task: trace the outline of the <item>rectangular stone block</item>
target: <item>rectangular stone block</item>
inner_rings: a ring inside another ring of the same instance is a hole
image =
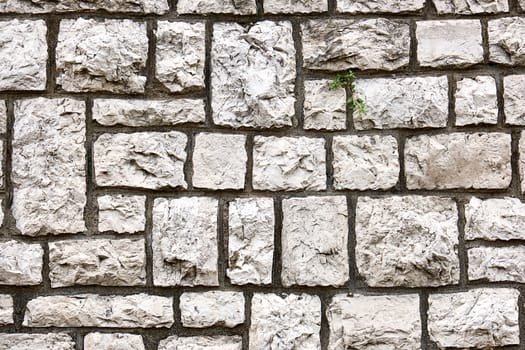
[[[84,11],[96,11],[101,10],[109,12],[128,12],[133,13],[156,14],[160,15],[168,12],[169,6],[167,0],[98,0],[94,1],[76,0],[39,0],[35,1],[19,0],[3,0],[0,4],[0,12],[31,13],[38,13]]]
[[[509,9],[508,0],[493,0],[489,1],[479,0],[472,1],[466,0],[431,0],[436,8],[438,14],[458,14],[463,15],[487,13],[507,12]]]
[[[42,283],[42,276],[43,256],[44,252],[40,244],[29,244],[12,240],[0,243],[0,285],[37,285]]]
[[[84,350],[145,350],[144,343],[141,335],[118,333],[107,334],[103,333],[94,332],[87,334],[84,338]]]
[[[344,89],[329,90],[329,84],[330,80],[323,79],[317,80],[306,80],[304,83],[304,115],[303,128],[307,130],[319,130],[323,129],[330,130],[344,130],[346,127],[346,93]]]
[[[425,2],[424,0],[407,0],[403,1],[381,0],[337,0],[337,11],[343,13],[396,13],[415,12],[419,12],[424,8]]]
[[[256,0],[243,0],[239,1],[223,0],[179,0],[177,3],[177,12],[180,14],[201,14],[220,13],[242,15],[256,15]]]
[[[486,280],[492,282],[512,282],[525,283],[525,247],[521,246],[514,246],[512,247],[477,247],[468,249],[468,276],[469,280]]]
[[[98,197],[98,228],[99,232],[112,231],[119,233],[137,233],[145,230],[146,212],[146,196],[133,196],[116,194],[118,195],[107,195]]]
[[[68,350],[75,350],[76,346],[75,343],[70,335],[62,333],[52,333],[44,334],[32,333],[28,334],[18,333],[13,333],[9,334],[5,333],[0,333],[0,350]]]
[[[0,294],[0,326],[8,325],[14,323],[14,318],[13,320],[14,314],[13,299],[11,295],[4,294]]]
[[[490,20],[488,23],[488,34],[489,52],[490,61],[493,62],[508,65],[525,65],[525,18],[521,17],[507,17],[505,18]]]
[[[244,323],[244,295],[240,292],[211,291],[202,293],[192,292],[183,293],[180,298],[180,312],[182,325],[185,327],[198,328],[205,328],[215,326],[220,326],[228,328],[233,328],[240,324]]]
[[[159,350],[188,349],[197,350],[242,350],[242,337],[238,336],[206,336],[180,337],[174,335],[160,341],[158,349]]]
[[[264,0],[264,12],[273,14],[286,13],[303,13],[322,12],[326,12],[328,9],[328,0]]]
[[[525,125],[525,109],[523,102],[525,99],[525,75],[510,75],[504,77],[504,94],[503,92],[504,103],[505,123],[511,125]]]
[[[490,76],[478,76],[471,78],[462,78],[456,82],[457,86],[455,94],[455,102],[456,124],[460,126],[479,124],[496,124],[498,117],[498,107],[496,85],[494,78]]]
[[[6,132],[7,118],[7,106],[6,101],[2,100],[0,100],[0,133],[4,133]]]

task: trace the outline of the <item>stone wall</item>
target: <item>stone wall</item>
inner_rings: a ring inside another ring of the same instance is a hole
[[[0,350],[390,350],[469,348],[525,349],[525,204],[521,202],[525,188],[525,134],[525,0],[0,0],[0,131],[1,135]],[[350,68],[356,72],[355,93],[365,100],[367,113],[354,112],[346,103],[351,89],[330,90],[327,83]]]

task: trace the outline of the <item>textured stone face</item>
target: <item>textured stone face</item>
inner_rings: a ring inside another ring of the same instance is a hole
[[[98,197],[98,216],[99,220],[98,225],[99,232],[112,231],[119,233],[134,233],[144,231],[145,227],[145,205],[146,197],[144,196],[116,195],[107,195]]]
[[[0,333],[0,350],[75,350],[76,348],[75,344],[70,335],[61,333],[38,334],[38,333],[25,334],[17,333],[12,334]]]
[[[324,129],[329,130],[342,130],[346,128],[346,92],[342,89],[330,90],[328,85],[330,81],[325,79],[319,80],[308,80],[304,82],[305,97],[304,106],[304,120],[303,129],[318,130]]]
[[[110,12],[123,12],[142,13],[163,14],[169,11],[168,0],[75,0],[2,0],[0,3],[0,12],[33,13],[64,12],[88,10],[102,10]]]
[[[84,350],[145,350],[144,344],[142,338],[142,336],[138,335],[119,333],[108,334],[100,333],[88,333],[84,338]]]
[[[520,17],[508,17],[489,21],[488,24],[489,48],[490,52],[490,61],[503,64],[512,65],[521,65],[525,64],[525,19]]]
[[[322,12],[326,12],[328,9],[328,2],[323,0],[319,1],[320,0],[266,0],[264,3],[264,12],[267,13],[277,14],[278,13],[301,13]]]
[[[154,284],[161,286],[181,285],[185,286],[206,285],[211,286],[218,285],[218,266],[217,228],[218,200],[207,197],[182,197],[175,199],[155,199],[153,209],[153,229],[152,234],[153,264]]]
[[[256,14],[256,4],[255,0],[179,0],[177,4],[177,9],[178,13],[183,14],[196,13],[200,14],[217,13],[225,13],[243,15]]]
[[[286,296],[281,296],[274,294],[267,294],[255,293],[252,299],[252,316],[249,334],[249,349],[290,349],[321,350],[320,340],[321,304],[318,296],[303,294],[299,295],[293,294]]]
[[[361,197],[357,201],[356,222],[356,260],[359,273],[370,287],[387,287],[400,286],[409,287],[438,286],[459,283],[459,262],[457,253],[458,237],[457,219],[458,215],[455,202],[448,198],[415,196],[397,196],[381,198]]]
[[[324,139],[318,138],[296,137],[270,137],[257,136],[254,138],[253,153],[253,185],[254,189],[276,191],[283,190],[287,191],[298,190],[322,190],[326,188],[326,160],[325,143]]]
[[[181,319],[183,327],[202,328],[217,326],[232,328],[240,324],[244,323],[244,297],[242,293],[235,292],[212,291],[203,293],[183,293],[180,298],[180,305]]]
[[[375,296],[368,296],[356,295],[352,296],[342,295],[336,295],[333,299],[326,312],[330,329],[329,350],[342,350],[349,349],[362,350],[385,349],[408,350],[420,350],[421,338],[421,324],[419,312],[419,299],[417,295]]]
[[[272,274],[274,247],[274,229],[275,221],[273,200],[270,198],[250,198],[248,199],[238,199],[229,203],[229,242],[228,246],[229,252],[229,266],[226,272],[232,284],[242,285],[249,284],[270,284],[272,281]]]
[[[55,296],[43,296],[30,300],[27,304],[23,325],[30,327],[108,327],[131,328],[159,328],[164,327],[168,328],[174,323],[173,306],[173,298],[142,294],[138,294],[123,296],[102,296],[91,294],[83,295]]]
[[[6,132],[7,116],[7,109],[6,102],[2,100],[0,100],[0,133],[4,133]]]
[[[246,140],[246,136],[242,135],[237,135],[206,133],[199,133],[195,138],[195,143],[193,157],[193,185],[198,188],[219,189],[243,189],[245,181],[247,157],[245,146]]]
[[[127,239],[118,240],[100,239],[91,239],[87,240],[72,240],[49,243],[49,275],[52,288],[79,285],[133,286],[138,285],[144,285],[146,281],[146,267],[145,244],[144,239],[131,240]]]
[[[426,189],[469,188],[487,188],[492,189],[507,188],[511,181],[511,167],[510,163],[511,155],[511,138],[509,134],[497,133],[454,133],[429,136],[425,135],[417,136],[407,139],[405,147],[405,170],[408,189],[415,189],[422,188]]]
[[[456,117],[456,125],[462,126],[476,124],[496,124],[498,116],[498,109],[496,85],[494,78],[489,76],[480,76],[472,78],[463,78],[457,82],[455,109]]]
[[[525,280],[525,247],[521,246],[513,247],[479,247],[468,249],[468,274],[469,280],[487,280],[493,282],[506,281],[523,283]]]
[[[420,11],[424,8],[425,0],[408,0],[402,1],[380,0],[337,0],[337,12],[363,13],[388,12],[394,13]]]
[[[410,40],[409,33],[409,24],[402,22],[378,18],[363,20],[324,20],[311,20],[301,24],[304,66],[309,69],[339,71],[351,68],[356,68],[362,70],[369,69],[394,70],[408,65]]]
[[[3,35],[0,39],[0,83],[0,90],[44,90],[46,86],[46,62],[48,58],[46,38],[47,31],[45,22],[42,20],[21,20],[16,19],[7,21],[0,21],[0,31]]]
[[[438,14],[465,14],[463,15],[482,13],[488,13],[507,12],[509,9],[508,0],[473,0],[475,1],[467,0],[433,0],[433,3],[437,10]]]
[[[388,79],[383,78],[375,79],[360,79],[356,81],[356,94],[366,102],[366,113],[354,113],[354,124],[357,129],[380,129],[403,128],[442,127],[446,126],[448,115],[448,82],[446,76],[439,77],[423,77]]]
[[[116,93],[136,93],[143,92],[146,79],[142,72],[145,67],[148,49],[148,41],[146,33],[146,24],[129,20],[108,20],[100,21],[80,18],[73,20],[61,20],[56,51],[57,83],[63,90],[75,92],[100,91],[108,91]]]
[[[518,309],[518,297],[519,293],[517,290],[500,288],[496,289],[477,289],[466,292],[447,294],[430,294],[429,299],[428,322],[430,339],[435,342],[441,348],[451,347],[458,348],[486,348],[518,344],[519,340]]]
[[[284,199],[282,203],[283,213],[282,236],[282,273],[281,278],[284,286],[301,285],[314,286],[321,285],[343,286],[349,277],[347,244],[348,240],[348,216],[346,200],[345,196],[326,196],[324,197],[313,197]]]
[[[28,244],[12,240],[0,243],[0,285],[36,285],[42,283],[43,249],[39,244]]]
[[[337,189],[354,189],[358,190],[373,189],[387,189],[393,187],[397,184],[399,176],[400,168],[398,157],[398,148],[396,139],[392,136],[367,135],[363,136],[352,135],[354,136],[338,136],[333,138],[333,165],[334,187]]]
[[[191,99],[163,100],[134,100],[112,99],[95,99],[93,106],[93,118],[97,123],[107,126],[120,125],[136,127],[154,126],[177,125],[187,123],[203,123],[205,119],[204,106],[203,100]]]
[[[158,350],[171,350],[175,349],[196,350],[242,350],[242,338],[239,336],[206,336],[184,337],[171,336],[159,342]]]
[[[216,23],[213,28],[213,35],[211,60],[212,70],[211,74],[213,119],[215,124],[229,126],[236,128],[243,127],[265,128],[291,126],[294,113],[294,90],[296,74],[295,63],[295,49],[292,36],[292,26],[290,22],[280,22],[262,21],[250,26],[245,26],[235,23]]]
[[[94,144],[94,158],[96,181],[99,186],[122,186],[158,189],[163,187],[186,188],[186,183],[183,171],[186,154],[185,150],[187,139],[185,134],[173,131],[174,132],[140,132],[128,134],[101,134]]]
[[[483,56],[481,26],[479,20],[443,20],[439,21],[417,21],[416,35],[418,43],[417,50],[418,62],[423,67],[432,67],[453,66],[464,67],[476,64],[483,61]]]
[[[525,99],[525,75],[511,75],[504,77],[504,104],[505,120],[507,124],[516,125],[525,125],[525,108],[523,108],[523,102]]]
[[[14,114],[15,114],[13,143],[12,176],[14,190],[12,211],[15,218],[17,227],[23,235],[35,236],[49,234],[76,233],[86,230],[83,216],[86,200],[85,155],[85,106],[84,102],[67,98],[50,99],[42,98],[16,100]]]
[[[159,21],[156,33],[157,44],[156,51],[156,79],[172,92],[180,92],[189,89],[196,89],[204,87],[204,64],[205,54],[204,23],[194,23]]]
[[[4,325],[13,324],[13,311],[14,313],[13,306],[13,299],[10,295],[0,294],[0,325]]]

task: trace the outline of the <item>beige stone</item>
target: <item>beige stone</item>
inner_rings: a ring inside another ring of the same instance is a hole
[[[183,293],[180,298],[180,304],[181,322],[184,327],[201,328],[216,326],[220,326],[228,328],[233,328],[240,324],[244,323],[244,297],[242,293],[238,292],[216,291],[204,292],[206,293],[189,292]]]

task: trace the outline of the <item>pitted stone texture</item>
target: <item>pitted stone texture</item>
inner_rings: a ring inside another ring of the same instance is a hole
[[[121,125],[134,127],[155,126],[170,126],[188,123],[203,123],[205,119],[204,104],[203,100],[197,99],[154,100],[95,99],[93,105],[93,118],[97,123],[107,126]]]
[[[244,15],[256,14],[256,4],[255,0],[179,0],[177,4],[177,12],[180,14],[198,14],[221,13]]]
[[[254,138],[253,153],[253,188],[259,190],[265,190],[276,191],[283,190],[287,191],[300,190],[322,190],[326,188],[326,161],[325,140],[320,138],[296,137],[270,137],[257,136]]]
[[[342,71],[351,68],[356,68],[361,70],[372,69],[386,70],[391,71],[408,65],[410,40],[408,23],[380,18],[375,19],[359,20],[332,19],[311,20],[301,24],[304,66],[309,69],[320,70]]]
[[[142,294],[138,294],[122,296],[103,296],[92,294],[81,294],[83,295],[53,296],[41,296],[31,300],[27,304],[23,325],[29,327],[107,327],[130,328],[168,328],[174,323],[173,306],[173,298]]]
[[[146,267],[145,244],[144,239],[131,240],[127,239],[118,240],[102,239],[90,239],[86,240],[71,240],[49,243],[49,276],[52,288],[80,285],[128,286],[146,285]]]
[[[296,73],[295,49],[292,34],[292,26],[290,22],[282,22],[262,21],[250,26],[245,26],[235,23],[215,23],[213,29],[213,37],[211,59],[212,70],[211,74],[213,119],[215,124],[237,128],[242,127],[265,128],[291,126],[293,117],[295,113],[294,107],[295,101],[294,92]]]
[[[508,17],[499,19],[491,20],[488,23],[488,39],[490,55],[490,61],[492,62],[510,65],[525,65],[525,18],[519,17]]]
[[[525,108],[523,104],[525,100],[525,75],[511,75],[504,77],[504,92],[503,96],[504,100],[504,104],[505,120],[507,124],[514,125],[525,125]]]
[[[64,90],[74,92],[105,91],[117,93],[139,93],[144,91],[146,77],[142,74],[145,69],[148,50],[148,39],[146,33],[146,24],[126,19],[120,20],[100,20],[79,18],[74,20],[61,20],[56,51],[57,83]]]
[[[489,76],[479,76],[471,78],[464,78],[458,81],[455,95],[456,103],[455,101],[456,124],[460,126],[478,124],[496,124],[498,116],[498,107],[496,85],[494,78]]]
[[[159,21],[156,33],[156,79],[172,92],[179,92],[190,89],[195,89],[204,88],[205,33],[205,28],[204,23],[195,23],[177,22]]]
[[[393,136],[366,135],[362,136],[352,135],[350,136],[336,136],[333,140],[333,167],[334,187],[337,189],[349,189],[362,190],[371,189],[375,190],[380,189],[388,189],[393,187],[397,184],[400,170],[397,141]]]
[[[12,296],[4,294],[0,294],[0,326],[6,325],[14,323],[13,318],[14,309],[13,308],[13,300]]]
[[[468,276],[469,280],[487,280],[493,282],[498,282],[505,281],[525,283],[525,247],[521,246],[515,246],[513,247],[476,247],[468,250]]]
[[[7,21],[0,21],[0,31],[3,35],[0,39],[0,83],[0,90],[44,90],[46,86],[46,68],[48,56],[46,37],[47,33],[46,24],[43,20],[21,20],[16,19]]]
[[[428,136],[426,135],[417,136],[407,139],[405,147],[405,170],[408,189],[449,189],[453,188],[496,189],[508,188],[511,181],[511,138],[509,134],[499,133],[453,133]]]
[[[525,192],[525,156],[520,156],[519,163],[519,167],[521,183],[521,188],[522,192]],[[522,130],[520,137],[519,146],[519,150],[520,154],[525,155],[525,132],[523,131]]]
[[[0,12],[32,13],[66,12],[91,10],[93,11],[102,10],[110,12],[123,12],[157,14],[164,14],[169,11],[168,0],[81,0],[2,0],[0,3]]]
[[[176,349],[193,350],[242,350],[242,338],[239,336],[205,336],[183,337],[171,336],[160,341],[159,344],[158,350],[172,350]]]
[[[394,13],[419,12],[424,8],[425,2],[424,0],[408,0],[402,1],[380,0],[337,0],[337,12],[362,13]]]
[[[525,240],[525,204],[521,202],[518,198],[512,198],[508,197],[502,198],[493,198],[484,200],[474,197],[472,197],[469,203],[465,204],[465,215],[466,219],[465,230],[465,240],[481,239],[493,241],[498,240],[509,240],[518,239]]]
[[[370,287],[392,287],[396,286],[411,287],[437,286],[459,283],[459,261],[457,252],[458,240],[458,230],[457,226],[458,214],[455,202],[449,198],[414,196],[397,196],[381,198],[361,197],[357,201],[356,218],[356,260],[359,273]]]
[[[523,12],[524,10],[525,12],[525,0],[519,0],[519,6]]]
[[[183,293],[180,298],[180,302],[181,322],[184,327],[201,328],[216,326],[222,326],[228,328],[233,328],[238,325],[244,323],[244,295],[240,292],[211,291],[203,293]]]
[[[286,296],[281,296],[274,294],[269,294],[255,293],[252,299],[251,323],[249,333],[249,349],[286,349],[321,350],[320,337],[321,313],[321,302],[318,296],[303,294],[299,295],[295,294],[291,294]]]
[[[304,104],[304,117],[303,128],[309,130],[344,130],[346,127],[346,93],[344,89],[329,90],[329,80],[322,79],[320,80],[308,80],[304,82],[305,97]]]
[[[264,0],[264,12],[267,13],[277,14],[282,13],[301,13],[322,12],[326,12],[328,9],[328,0]]]
[[[328,350],[343,350],[347,349],[364,350],[385,349],[408,350],[419,350],[421,345],[421,324],[419,310],[419,299],[417,295],[373,296],[353,295],[355,296],[335,295],[326,312],[330,330],[330,337]]]
[[[84,350],[145,350],[143,340],[141,335],[118,333],[107,334],[95,332],[87,334],[84,338]]]
[[[117,195],[107,195],[98,197],[98,220],[98,228],[99,232],[112,231],[119,233],[134,233],[144,231],[146,218],[145,208],[146,196],[136,196],[116,194]]]
[[[228,246],[229,254],[229,261],[228,268],[226,272],[232,284],[240,285],[251,284],[270,284],[272,280],[273,257],[274,251],[274,230],[275,220],[273,199],[269,198],[248,198],[244,199],[237,199],[229,203],[229,242]]]
[[[3,140],[0,140],[0,188],[3,188],[5,185],[4,186],[5,182],[3,171],[4,155],[4,144]],[[0,215],[0,226],[3,221],[3,211]],[[0,207],[2,203],[2,202],[1,198],[0,201]],[[1,212],[1,208],[0,210]]]
[[[487,289],[477,289],[466,292],[447,294],[431,294],[429,298],[428,323],[430,339],[435,342],[441,348],[482,348],[486,349],[494,347],[519,344],[518,303],[519,291],[505,288]]]
[[[15,120],[14,125],[12,171],[12,179],[14,190],[12,208],[17,227],[23,235],[35,236],[49,234],[77,233],[86,230],[83,216],[86,199],[86,181],[85,164],[86,160],[85,139],[85,102],[67,98],[48,99],[44,98],[17,100],[14,107]]]
[[[355,82],[356,94],[365,101],[367,110],[365,114],[361,113],[354,113],[354,124],[357,129],[382,129],[403,128],[446,127],[448,115],[448,83],[446,75],[440,77],[387,78],[369,79],[360,79]]]
[[[19,333],[8,334],[4,333],[0,333],[0,350],[76,350],[76,345],[70,335],[61,333],[38,334],[38,333],[25,334]]]
[[[0,133],[4,133],[6,132],[7,116],[7,108],[6,101],[2,100],[0,100]]]
[[[137,187],[151,189],[157,189],[165,187],[186,188],[186,183],[183,170],[186,157],[186,146],[187,138],[185,134],[173,131],[174,132],[140,132],[128,134],[103,134],[94,142],[94,160],[96,183],[100,186],[120,186]]]
[[[459,14],[463,15],[483,13],[490,13],[507,12],[509,9],[508,0],[437,0],[433,0],[433,3],[437,10],[438,14]]]
[[[183,197],[174,199],[159,198],[154,201],[153,212],[152,246],[153,254],[153,274],[154,284],[158,286],[173,286],[177,285],[188,286],[204,285],[211,286],[218,285],[218,254],[217,231],[218,203],[216,199],[208,197]]]
[[[347,282],[349,277],[347,244],[348,240],[348,215],[346,199],[344,196],[326,196],[322,197],[312,197],[283,199],[282,204],[283,217],[282,230],[282,272],[281,277],[283,285],[287,287],[294,285],[319,286],[342,286]]]
[[[37,285],[42,283],[43,249],[39,244],[28,244],[12,240],[0,243],[0,285]]]
[[[450,66],[465,67],[483,62],[482,33],[481,24],[479,20],[435,20],[433,21],[417,21],[416,35],[418,43],[417,48],[417,55],[419,64],[423,67],[437,67]]]
[[[193,155],[193,185],[198,188],[204,188],[217,190],[222,189],[243,189],[244,187],[246,173],[247,153],[245,148],[246,140],[246,135],[240,135],[209,133],[200,133],[195,136],[195,143]]]

